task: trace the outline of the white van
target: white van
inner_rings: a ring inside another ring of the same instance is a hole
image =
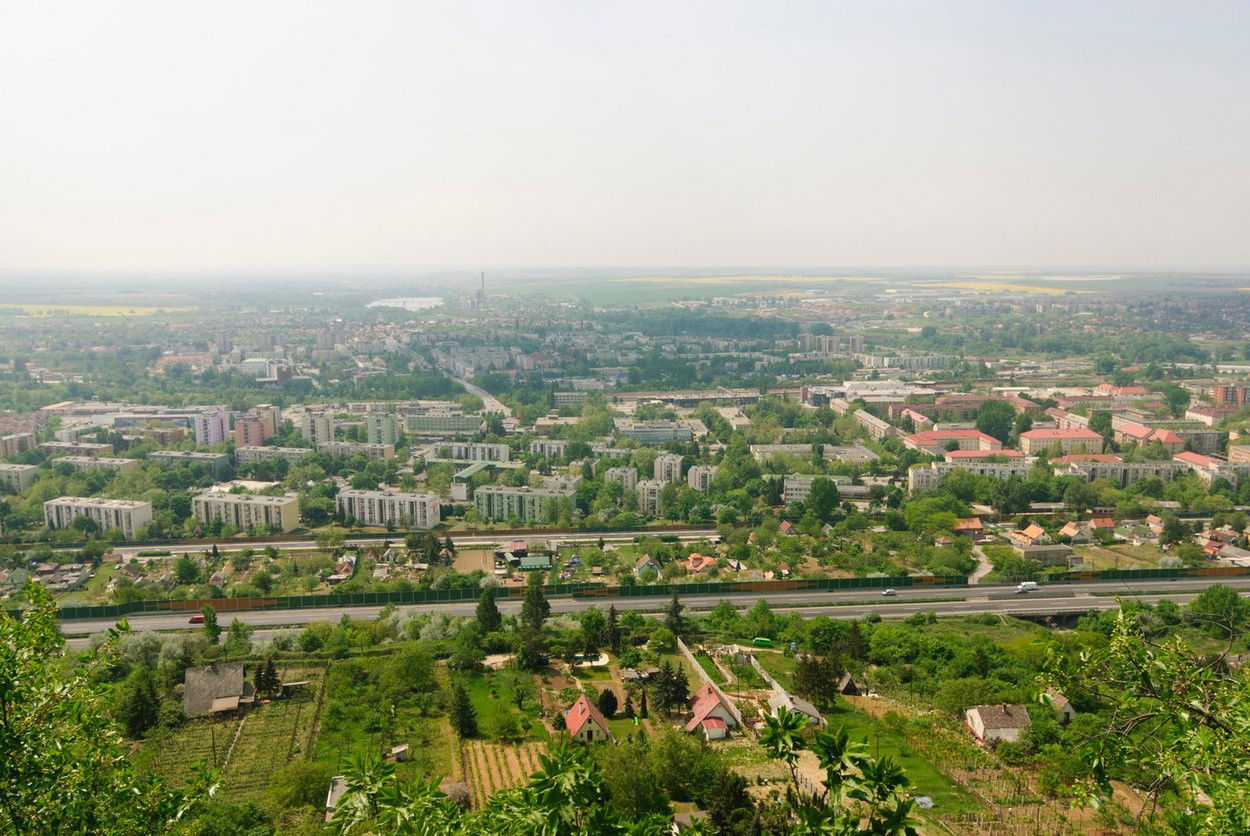
[[[1016,594],[1025,594],[1039,589],[1038,582],[1032,581],[1020,582],[1015,591]]]

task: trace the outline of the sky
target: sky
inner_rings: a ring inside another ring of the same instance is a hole
[[[271,0],[179,2],[0,0],[0,271],[181,271],[492,267],[968,266],[1085,267],[1158,270],[1250,268],[1250,5],[1243,2],[1010,2],[822,2],[525,2],[335,2]]]

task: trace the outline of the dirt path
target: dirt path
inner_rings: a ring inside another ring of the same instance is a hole
[[[977,568],[969,575],[968,582],[969,585],[977,585],[986,576],[993,571],[993,566],[979,545],[972,545],[972,553],[978,562]]]

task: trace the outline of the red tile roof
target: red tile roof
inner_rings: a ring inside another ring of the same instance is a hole
[[[587,697],[583,694],[578,699],[568,710],[565,714],[566,725],[570,736],[575,736],[588,721],[594,721],[607,734],[608,728],[602,715],[595,706],[590,703]]]
[[[1091,430],[1084,428],[1059,429],[1055,428],[1032,429],[1020,434],[1022,438],[1026,438],[1030,440],[1102,440],[1102,436]]]
[[[708,717],[710,713],[722,704],[720,697],[709,683],[705,683],[695,694],[692,704],[692,717],[685,727],[686,732],[692,732],[707,719],[713,719]]]

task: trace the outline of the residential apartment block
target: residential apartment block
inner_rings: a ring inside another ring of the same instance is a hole
[[[240,531],[245,531],[254,527],[287,532],[299,527],[299,499],[296,493],[288,493],[278,496],[243,493],[232,493],[211,489],[192,498],[192,515],[201,522],[208,523],[218,519]]]
[[[34,449],[36,445],[36,438],[34,434],[28,432],[6,435],[0,438],[0,457],[11,457],[27,450]]]
[[[637,495],[638,509],[641,513],[652,515],[658,515],[662,507],[661,499],[663,490],[670,483],[654,479],[637,481],[635,489]]]
[[[487,462],[507,462],[511,460],[512,448],[506,444],[497,444],[457,442],[434,443],[433,448],[436,458],[458,461]]]
[[[37,475],[39,468],[34,465],[0,463],[0,487],[12,492],[17,493],[29,488],[33,483]]]
[[[396,445],[396,421],[394,415],[387,413],[374,413],[367,416],[365,420],[367,442],[371,444]]]
[[[682,471],[684,458],[679,454],[671,453],[663,453],[656,457],[653,466],[653,476],[655,480],[674,483],[682,481],[683,476]]]
[[[559,439],[536,439],[530,442],[530,450],[531,454],[540,456],[551,459],[556,459],[563,458],[567,455],[568,441]]]
[[[192,418],[192,427],[197,445],[209,445],[220,444],[225,442],[229,426],[229,416],[224,408],[195,414]]]
[[[193,451],[169,450],[153,451],[148,456],[148,460],[167,465],[206,465],[212,469],[214,478],[219,479],[223,478],[229,468],[229,456],[225,453],[217,453]]]
[[[308,448],[299,447],[256,446],[254,447],[236,447],[235,453],[237,462],[240,466],[249,463],[272,459],[284,459],[292,466],[316,451]]]
[[[369,461],[383,461],[395,458],[395,450],[392,444],[377,444],[354,442],[342,442],[326,441],[318,444],[318,451],[335,457],[350,458],[361,454]]]
[[[515,518],[524,523],[541,522],[551,522],[557,520],[562,512],[571,510],[573,497],[576,491],[576,480],[560,479],[549,479],[547,485],[537,488],[490,485],[477,488],[474,494],[474,501],[478,512],[485,520],[502,521]]]
[[[427,413],[407,415],[405,421],[407,431],[418,436],[427,437],[453,437],[459,435],[471,435],[481,430],[485,419],[480,415],[468,415],[449,412],[431,412]]]
[[[687,482],[690,487],[699,491],[704,492],[708,491],[712,482],[715,478],[718,472],[718,467],[711,465],[693,465],[687,473]]]
[[[56,464],[65,464],[77,471],[86,470],[92,468],[99,468],[118,473],[128,472],[137,468],[139,462],[133,459],[109,457],[71,456],[64,456],[55,460]]]
[[[603,478],[605,483],[612,482],[619,482],[625,491],[630,491],[635,489],[638,483],[638,472],[633,466],[619,466],[610,468],[606,470]]]
[[[68,527],[80,516],[90,518],[102,532],[118,528],[126,539],[134,539],[136,532],[152,521],[152,504],[144,501],[113,499],[74,497],[61,497],[44,502],[45,524],[52,529],[63,529]]]
[[[338,514],[345,519],[355,519],[366,525],[394,525],[401,528],[431,529],[441,523],[440,500],[436,494],[403,492],[388,490],[341,490],[336,497],[336,506]]]

